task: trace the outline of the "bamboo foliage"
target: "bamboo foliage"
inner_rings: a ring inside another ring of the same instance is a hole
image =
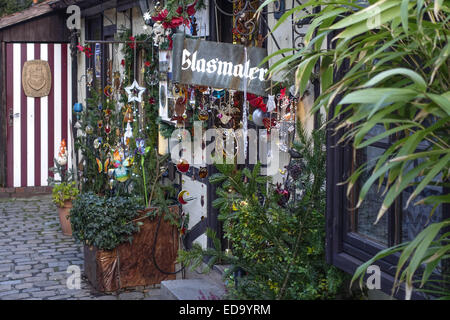
[[[311,24],[305,38],[305,47],[271,66],[269,71],[271,75],[287,68],[296,68],[296,87],[301,96],[304,92],[308,81],[319,76],[321,80],[321,95],[316,99],[312,113],[324,108],[330,114],[329,121],[338,121],[337,129],[344,132],[341,143],[351,143],[355,149],[364,148],[388,137],[395,137],[395,143],[377,158],[368,178],[363,184],[359,192],[356,208],[360,206],[372,186],[376,184],[383,198],[375,223],[379,221],[388,209],[406,188],[414,188],[411,196],[407,199],[406,206],[433,205],[430,216],[441,206],[450,203],[450,195],[446,192],[437,196],[430,196],[417,200],[422,191],[429,186],[436,186],[448,191],[450,172],[450,44],[449,5],[441,0],[370,0],[365,6],[359,1],[337,1],[311,0],[286,12],[280,19],[275,28],[293,18],[298,20],[303,9],[320,6],[321,12],[305,16],[311,18]],[[358,269],[353,278],[362,277],[370,263],[396,252],[401,251],[395,283],[395,287],[405,282],[408,299],[411,295],[415,275],[422,274],[420,286],[433,285],[430,275],[438,266],[440,261],[450,256],[449,233],[444,232],[450,223],[447,219],[441,223],[428,225],[413,241],[383,251]],[[368,165],[364,164],[346,180],[348,195]],[[348,65],[339,81],[333,81],[333,71]],[[334,43],[333,50],[323,50],[323,44],[331,34]],[[384,126],[384,131],[369,137],[369,132],[376,126]],[[433,293],[449,298],[450,292],[435,289]],[[313,66],[320,61],[320,70],[316,75]],[[273,1],[266,0],[259,10]]]

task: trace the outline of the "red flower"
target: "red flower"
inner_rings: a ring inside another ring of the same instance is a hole
[[[195,14],[196,12],[195,5],[197,4],[197,0],[194,3],[188,6],[186,11],[189,16],[191,16]]]
[[[152,19],[153,21],[158,22],[158,21],[161,22],[165,20],[167,18],[168,14],[168,10],[166,9],[162,11],[157,15],[158,16],[152,17]]]
[[[155,98],[151,97],[149,99],[149,103],[153,105],[157,102],[156,101]]]
[[[284,97],[286,92],[286,88],[284,88],[280,90],[280,93],[282,99]]]
[[[93,55],[92,51],[90,47],[85,47],[84,51],[85,55],[89,58]]]
[[[176,11],[176,14],[177,12],[179,16],[180,15],[183,13],[183,8],[180,6],[179,6]]]
[[[150,67],[151,66],[151,62],[150,61],[146,61],[145,64],[146,67]]]
[[[121,61],[121,64],[124,68],[125,64],[125,60],[123,58]]]
[[[77,47],[79,51],[84,52],[84,47],[80,44],[78,44]]]
[[[184,18],[180,16],[181,17],[176,17],[172,18],[171,24],[173,29],[174,28],[175,28],[179,26],[184,23]]]
[[[136,47],[136,43],[134,41],[135,41],[135,37],[131,36],[129,37],[129,41],[133,41],[131,42],[128,43],[128,44],[131,49],[135,49]]]

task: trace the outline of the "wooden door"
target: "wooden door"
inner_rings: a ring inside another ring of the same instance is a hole
[[[71,65],[69,45],[65,43],[61,44],[49,43],[6,43],[6,78],[7,146],[6,150],[7,154],[7,187],[23,187],[48,186],[49,168],[54,166],[54,157],[58,154],[61,140],[65,139],[68,150],[68,167],[72,166],[72,136],[71,131],[72,111]],[[27,97],[24,92],[22,84],[22,71],[25,61],[40,60],[48,61],[51,73],[51,87],[49,95],[39,98]]]

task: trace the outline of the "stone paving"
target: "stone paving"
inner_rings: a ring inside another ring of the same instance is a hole
[[[80,289],[69,289],[66,284],[68,277],[72,274],[67,272],[67,267],[71,265],[79,266],[83,274],[83,250],[81,245],[76,243],[72,237],[63,235],[61,231],[56,207],[52,204],[50,196],[45,195],[37,198],[23,199],[0,199],[0,300],[131,300],[160,300],[160,289],[156,287],[142,287],[136,288],[132,291],[123,291],[113,295],[107,295],[95,291],[83,276]]]

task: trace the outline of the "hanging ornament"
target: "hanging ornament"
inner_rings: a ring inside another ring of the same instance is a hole
[[[94,76],[93,68],[88,68],[87,71],[87,85],[88,87],[92,87]]]
[[[124,136],[124,144],[128,146],[130,141],[130,140],[133,136],[132,128],[130,122],[128,122],[126,128],[126,130]]]
[[[99,129],[101,129],[103,126],[103,121],[101,120],[100,119],[97,123]]]
[[[95,139],[93,143],[94,148],[97,149],[101,146],[102,142],[102,139],[103,138],[99,137]]]
[[[76,118],[79,119],[80,119],[80,114],[83,110],[83,106],[82,104],[77,102],[77,103],[74,104],[73,110],[76,114]]]
[[[175,100],[176,99],[182,98],[182,103],[185,103],[187,99],[187,91],[184,87],[177,84],[175,84],[172,89],[172,94]]]
[[[109,181],[109,185],[110,189],[113,189],[115,180],[114,179],[110,179]]]
[[[133,122],[134,117],[133,116],[133,112],[130,106],[131,105],[128,105],[126,110],[124,114],[124,118],[123,122],[125,122],[129,123]]]
[[[232,117],[226,114],[222,113],[218,114],[218,116],[219,120],[220,118],[221,123],[225,125],[229,123],[228,122],[232,119]]]
[[[107,109],[103,111],[105,115],[105,119],[108,121],[110,118],[112,114],[112,110],[111,109]]]
[[[267,112],[271,112],[276,109],[275,97],[274,95],[268,95],[268,100],[266,105],[267,111]]]
[[[225,96],[225,90],[223,89],[214,89],[214,92],[213,90],[212,94],[216,99],[219,99]]]
[[[99,104],[98,106],[98,110],[101,111],[103,110],[103,108],[102,104]]]
[[[131,86],[125,88],[125,90],[128,96],[128,102],[132,102],[134,101],[139,103],[142,102],[142,96],[146,89],[147,88],[142,87],[141,88],[135,79]]]
[[[183,98],[179,97],[176,101],[174,109],[176,115],[171,118],[172,121],[177,121],[177,125],[178,127],[182,127],[186,118],[182,116],[185,115],[186,110],[186,106],[183,102]]]
[[[114,73],[113,79],[114,90],[118,91],[120,89],[121,85],[121,80],[120,82],[121,76],[120,78],[120,73],[121,72],[117,71],[115,72]]]
[[[105,87],[103,91],[105,95],[105,96],[109,97],[113,94],[113,90],[111,86],[109,85],[105,86]]]
[[[199,112],[198,119],[202,121],[207,121],[209,119],[209,115],[207,110],[202,110]]]
[[[114,175],[115,169],[108,169],[108,173],[107,171],[108,177],[110,177],[110,178],[114,177]]]
[[[252,115],[252,121],[253,121],[255,125],[260,126],[264,126],[263,120],[264,118],[264,114],[262,110],[258,108],[259,109],[255,109]]]
[[[67,152],[65,139],[62,139],[60,146],[60,150],[56,159],[56,162],[61,166],[63,166],[67,164]]]
[[[183,191],[180,191],[177,198],[179,203],[183,205],[186,205],[188,203],[184,198],[184,196],[185,194],[189,196],[189,192],[185,190],[181,190]]]
[[[207,177],[208,175],[208,171],[207,167],[201,167],[199,170],[199,174],[198,172],[199,178],[203,179]]]
[[[185,173],[189,171],[190,166],[187,160],[184,159],[180,159],[177,164],[176,166],[178,171],[181,173]]]
[[[106,134],[109,135],[111,131],[111,127],[109,123],[107,123],[104,128]]]
[[[86,135],[87,134],[89,135],[93,133],[93,129],[91,125],[89,123],[85,128]]]
[[[263,121],[264,126],[267,130],[269,133],[270,131],[272,130],[270,129],[276,125],[276,120],[274,118],[270,118],[264,117],[262,123]]]
[[[116,169],[114,175],[116,180],[120,182],[124,182],[128,180],[129,176],[128,170],[126,167],[122,166],[121,166]]]

